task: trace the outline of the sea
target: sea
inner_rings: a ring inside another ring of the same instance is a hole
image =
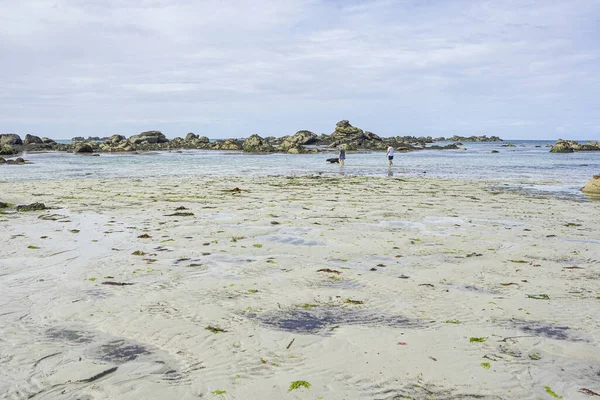
[[[335,151],[295,155],[283,154],[246,154],[239,151],[194,150],[147,152],[137,154],[125,153],[103,153],[99,156],[81,155],[55,152],[41,153],[26,153],[21,156],[32,163],[28,165],[4,165],[0,167],[0,181],[47,180],[75,179],[92,177],[102,179],[129,178],[163,178],[167,177],[188,178],[208,176],[275,176],[320,175],[343,176],[352,175],[382,177],[422,177],[486,181],[502,190],[524,191],[534,195],[558,197],[584,201],[594,201],[579,191],[592,176],[600,174],[600,152],[581,152],[565,154],[550,153],[548,145],[554,144],[555,140],[516,140],[512,141],[479,143],[463,142],[464,150],[423,150],[404,153],[396,153],[393,167],[388,167],[385,152],[348,152],[344,167],[328,163],[325,159],[338,156]],[[510,142],[516,147],[506,147]]]

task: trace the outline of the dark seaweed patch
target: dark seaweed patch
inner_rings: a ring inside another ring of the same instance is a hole
[[[52,328],[46,331],[46,333],[49,337],[53,339],[64,340],[75,343],[89,343],[93,340],[87,333],[80,331],[71,329],[67,329]]]
[[[368,309],[339,307],[335,306],[331,307],[318,307],[311,309],[294,309],[261,314],[246,314],[249,318],[258,319],[263,325],[280,330],[291,332],[315,334],[331,332],[334,327],[345,325],[379,326],[396,327],[415,327],[420,324],[416,321],[400,316],[374,312]]]
[[[149,355],[150,353],[146,348],[140,345],[127,343],[123,340],[116,340],[104,345],[102,345],[99,350],[100,354],[100,358],[104,361],[120,364],[130,361],[136,360],[140,356],[145,355]]]
[[[509,324],[525,333],[538,337],[542,337],[550,339],[577,342],[586,342],[586,340],[573,334],[573,330],[567,326],[560,326],[552,324],[535,321],[511,320]]]

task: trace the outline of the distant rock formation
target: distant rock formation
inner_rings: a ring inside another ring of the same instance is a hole
[[[551,148],[550,152],[555,153],[570,153],[582,151],[600,151],[600,142],[588,142],[585,144],[580,144],[579,142],[560,139],[558,139],[556,143]]]
[[[465,142],[497,142],[502,141],[504,140],[496,136],[491,136],[489,137],[485,135],[479,136],[474,136],[466,137],[455,135],[450,138],[445,139],[441,138],[436,139],[436,141],[442,141]],[[443,140],[438,140],[438,139],[442,139]]]

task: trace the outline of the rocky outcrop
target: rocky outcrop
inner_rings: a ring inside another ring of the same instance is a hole
[[[46,137],[42,137],[41,139],[43,144],[50,145],[54,145],[57,143],[54,140]]]
[[[128,141],[133,145],[146,144],[153,144],[166,143],[169,141],[162,132],[158,131],[146,131],[148,132],[143,132],[137,135],[131,136]]]
[[[318,143],[319,137],[314,133],[310,131],[306,130],[301,130],[290,136],[286,136],[277,141],[279,142],[279,146],[277,148],[278,151],[286,152],[292,154],[297,154],[305,152],[304,145],[312,145]]]
[[[192,141],[198,139],[198,135],[195,134],[191,132],[187,134],[184,140],[187,141]]]
[[[41,138],[38,137],[33,135],[27,134],[24,139],[23,142],[24,145],[29,145],[44,144]]]
[[[0,164],[5,164],[6,162],[6,160],[4,158],[0,157]]]
[[[15,134],[0,134],[0,146],[9,146],[22,145],[23,143],[19,135]]]
[[[361,139],[365,137],[364,132],[362,129],[355,127],[350,124],[348,120],[342,120],[337,123],[334,132],[331,134],[331,138],[337,141],[342,142],[348,142]]]
[[[550,152],[555,153],[573,153],[574,151],[572,147],[571,142],[562,140],[563,139],[558,139],[558,140],[555,145],[551,148]]]
[[[581,189],[584,193],[596,195],[600,195],[600,175],[596,175]]]
[[[243,146],[243,142],[239,140],[235,139],[226,139],[224,140],[215,142],[213,147],[212,148],[212,149],[219,150],[242,150]]]
[[[243,146],[242,147],[245,152],[262,153],[268,152],[272,152],[276,149],[267,141],[258,135],[257,134],[253,134],[243,142]]]
[[[576,141],[572,141],[560,139],[558,139],[556,143],[551,148],[550,152],[557,153],[568,153],[584,151],[600,151],[600,142],[586,142],[584,145]]]

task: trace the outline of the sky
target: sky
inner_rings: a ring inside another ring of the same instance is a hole
[[[192,132],[214,138],[288,135],[302,129],[331,134],[338,120],[347,119],[354,125],[384,137],[410,135],[421,136],[496,135],[506,139],[600,139],[600,0],[371,0],[0,0],[0,133],[36,134],[57,139],[85,136],[133,135],[145,130],[160,130],[171,138]]]

